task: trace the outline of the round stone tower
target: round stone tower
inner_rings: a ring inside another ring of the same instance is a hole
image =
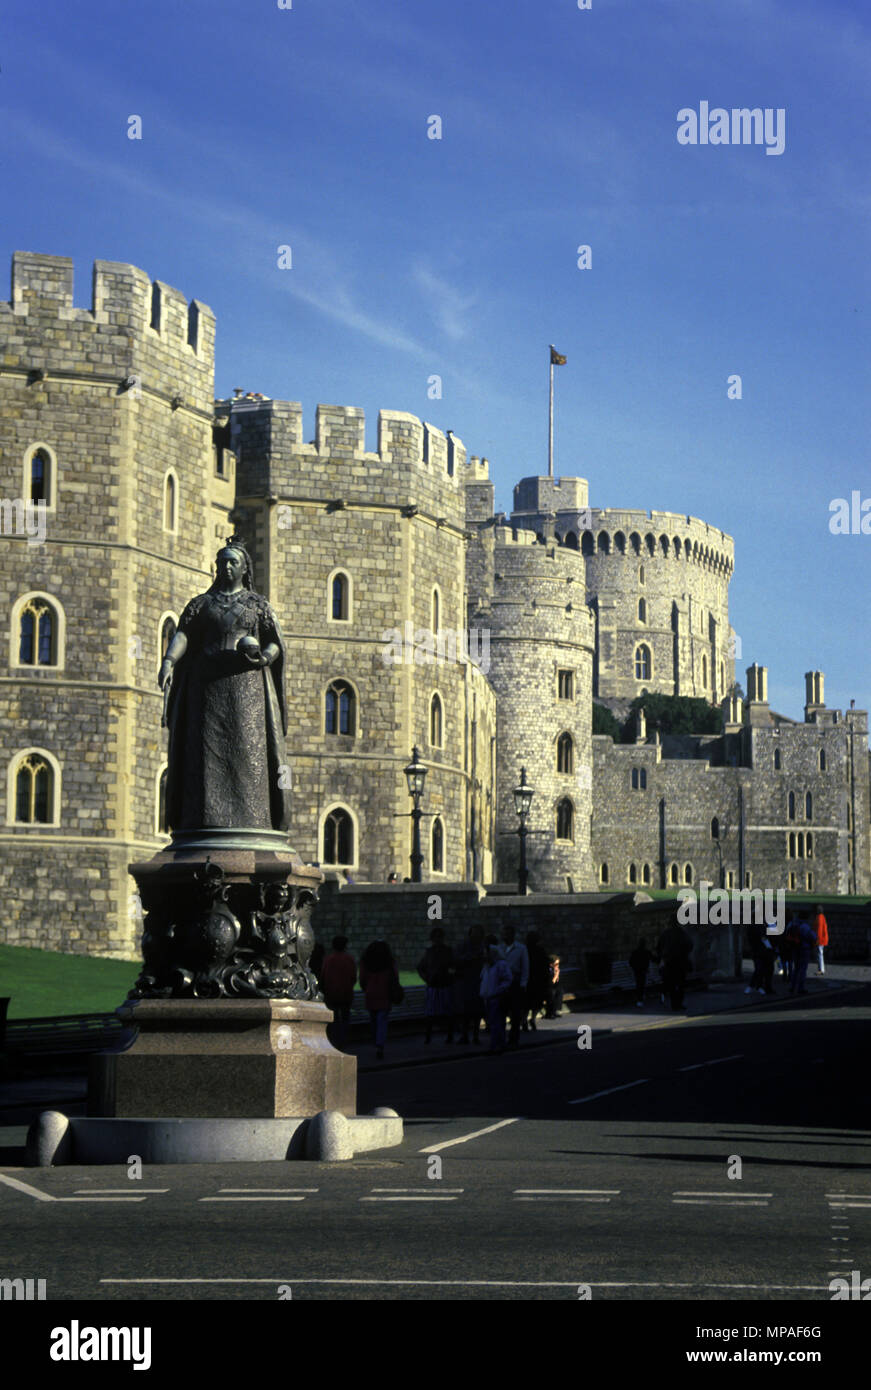
[[[530,887],[536,891],[586,891],[594,889],[590,842],[592,804],[591,735],[594,621],[585,599],[584,561],[580,553],[552,544],[541,544],[533,532],[493,527],[493,585],[486,612],[476,618],[490,628],[490,682],[496,692],[498,761],[496,825],[497,879],[508,882],[517,876],[519,849],[513,791],[524,766],[534,793],[528,824],[527,855]]]

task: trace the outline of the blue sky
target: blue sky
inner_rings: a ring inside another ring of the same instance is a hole
[[[871,67],[871,24],[865,4],[776,0],[595,0],[582,12],[573,0],[297,0],[285,11],[273,0],[151,0],[144,5],[7,1],[0,23],[1,258],[20,248],[74,257],[77,304],[88,306],[93,258],[128,261],[211,305],[218,317],[217,393],[244,388],[303,402],[309,438],[318,401],[365,407],[368,448],[375,448],[378,408],[408,410],[460,435],[471,452],[489,456],[500,509],[510,510],[513,482],[546,469],[548,343],[569,358],[556,374],[556,473],[589,478],[592,504],[691,512],[733,535],[737,558],[729,608],[747,663],[768,664],[771,704],[800,718],[806,669],[824,669],[828,705],[871,705],[871,643],[868,638],[871,535],[831,535],[829,502],[857,490],[870,499],[867,89]],[[677,112],[700,105],[785,109],[784,154],[756,145],[679,145]],[[727,377],[741,374],[742,400],[727,400]],[[443,377],[443,399],[427,399],[430,374]],[[577,269],[578,245],[592,246],[592,269]],[[128,116],[142,116],[142,140],[128,140]],[[292,246],[293,269],[278,269],[278,246]],[[427,139],[427,118],[441,116],[442,140]]]

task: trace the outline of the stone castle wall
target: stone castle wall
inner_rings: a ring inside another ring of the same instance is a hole
[[[68,259],[19,253],[13,258],[11,302],[0,304],[0,497],[29,497],[28,454],[39,444],[50,454],[52,475],[44,543],[33,544],[6,529],[0,540],[0,603],[8,616],[0,657],[0,722],[13,731],[12,771],[17,751],[35,747],[53,756],[61,782],[56,825],[16,827],[12,774],[7,782],[0,875],[7,941],[122,953],[132,950],[136,921],[131,912],[126,862],[155,846],[155,794],[166,745],[159,732],[161,698],[156,686],[161,618],[207,586],[214,509],[226,504],[226,483],[215,482],[212,442],[214,319],[210,310],[124,264],[96,262],[91,309],[73,307],[72,263]],[[18,663],[18,609],[22,597],[34,590],[46,597],[63,632],[55,665],[22,667]],[[170,468],[178,484],[176,529],[164,529],[164,484]],[[36,883],[48,885],[48,902],[66,905],[46,914],[33,890]]]
[[[671,738],[662,747],[655,741],[617,746],[605,735],[593,738],[595,805],[592,855],[599,882],[618,888],[699,885],[702,880],[725,885],[797,892],[852,894],[870,892],[867,815],[847,811],[852,797],[860,807],[868,806],[867,759],[856,755],[867,741],[867,715],[851,710],[846,719],[830,724],[779,722],[761,726],[746,725],[736,735],[702,740]],[[743,789],[743,855],[741,849],[739,789]],[[719,835],[715,840],[711,826],[716,817]]]
[[[461,442],[403,412],[380,412],[377,453],[365,452],[363,411],[351,407],[318,406],[313,444],[303,444],[302,409],[296,402],[221,403],[230,412],[230,436],[239,458],[236,516],[241,532],[252,537],[258,586],[269,594],[294,654],[288,673],[288,754],[292,770],[294,848],[310,863],[324,859],[324,817],[338,807],[353,816],[355,852],[346,867],[354,877],[383,882],[391,870],[407,876],[411,846],[410,800],[402,770],[416,744],[429,770],[423,804],[422,841],[425,873],[446,879],[489,873],[493,846],[492,777],[495,700],[483,671],[465,655],[466,609],[465,450]],[[354,734],[329,733],[325,720],[326,688],[338,679],[353,688],[356,710]],[[330,584],[338,571],[348,579],[350,594],[348,618],[332,617]],[[444,836],[443,869],[433,870],[432,824],[439,816]],[[441,703],[441,732],[433,729],[433,699]]]

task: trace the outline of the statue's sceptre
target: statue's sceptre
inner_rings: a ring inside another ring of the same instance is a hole
[[[163,689],[163,705],[161,721],[161,727],[164,728],[168,727],[168,720],[167,716],[169,700],[170,690],[172,682],[172,674],[168,673]]]

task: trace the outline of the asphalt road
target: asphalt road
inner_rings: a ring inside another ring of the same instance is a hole
[[[399,1299],[576,1300],[588,1292],[593,1300],[831,1300],[830,1279],[855,1270],[871,1277],[871,1122],[867,1082],[871,1049],[871,989],[865,986],[835,995],[594,1038],[589,1051],[570,1041],[513,1053],[368,1072],[360,1077],[359,1110],[391,1104],[407,1119],[402,1147],[340,1165],[296,1163],[151,1167],[136,1181],[122,1168],[0,1169],[0,1277],[45,1278],[48,1299],[154,1300]]]

